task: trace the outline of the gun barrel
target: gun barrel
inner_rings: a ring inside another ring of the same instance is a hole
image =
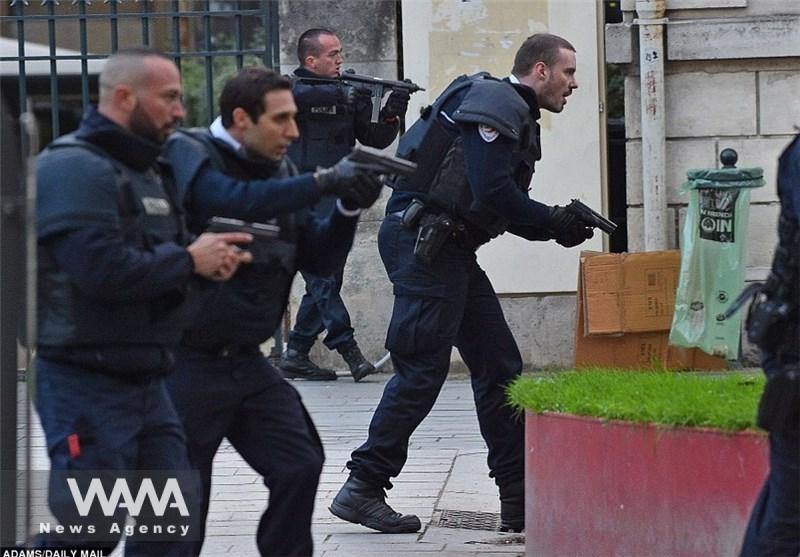
[[[349,156],[352,161],[374,165],[389,174],[395,174],[407,177],[412,175],[417,170],[417,164],[413,162],[397,157],[390,155],[383,154],[379,150],[361,145],[356,145]]]
[[[598,213],[577,199],[572,199],[570,204],[587,223],[594,227],[598,228],[605,233],[610,235],[618,228],[617,224]]]
[[[389,88],[395,89],[400,88],[408,90],[410,93],[414,93],[418,91],[424,91],[425,89],[410,81],[399,81],[380,78],[376,77],[357,74],[349,70],[345,70],[339,78],[343,81],[350,81],[360,83],[376,85],[379,84]]]

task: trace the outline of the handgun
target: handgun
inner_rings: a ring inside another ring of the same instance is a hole
[[[583,203],[578,199],[572,199],[565,209],[573,214],[585,225],[594,228],[598,228],[605,233],[609,235],[613,233],[617,228],[617,224],[598,213]]]
[[[280,227],[276,225],[256,222],[248,222],[238,219],[222,217],[213,217],[209,220],[206,232],[242,232],[251,234],[253,238],[252,243],[241,246],[253,255],[253,263],[267,263],[278,258],[284,266],[291,266],[293,259],[293,250],[287,250],[288,244],[280,239]]]
[[[377,173],[384,174],[392,174],[407,177],[413,175],[417,168],[417,164],[413,162],[397,157],[385,154],[377,149],[360,145],[356,145],[348,156],[351,161],[367,165],[373,168]]]

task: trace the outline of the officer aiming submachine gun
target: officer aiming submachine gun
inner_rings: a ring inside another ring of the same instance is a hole
[[[293,77],[293,80],[307,82],[319,82],[338,83],[346,87],[354,88],[357,87],[369,89],[372,103],[372,110],[370,122],[375,123],[379,122],[379,118],[381,107],[381,102],[386,91],[403,90],[407,91],[409,95],[419,91],[424,91],[425,89],[407,79],[402,81],[390,80],[376,77],[357,74],[351,68],[343,72],[339,77],[335,78],[307,77]]]

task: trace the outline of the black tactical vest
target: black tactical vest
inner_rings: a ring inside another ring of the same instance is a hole
[[[470,76],[461,76],[451,83],[435,102],[425,110],[422,117],[401,140],[397,155],[419,163],[420,167],[414,177],[407,181],[399,180],[395,187],[400,190],[425,193],[428,202],[467,224],[481,244],[501,234],[509,227],[507,220],[490,211],[476,207],[467,178],[463,144],[459,133],[448,130],[439,120],[439,112],[447,100],[467,88],[480,85],[484,80],[495,84],[502,83],[484,72]],[[510,84],[493,85],[486,95],[480,95],[479,106],[468,106],[460,121],[489,124],[515,141],[512,175],[517,186],[522,192],[527,192],[535,169],[535,164],[541,157],[538,124]],[[467,101],[467,96],[453,116],[457,119]]]
[[[38,346],[43,347],[69,347],[117,344],[136,345],[147,344],[170,346],[176,344],[187,323],[186,288],[176,289],[153,300],[145,301],[109,301],[92,298],[80,291],[57,265],[46,243],[39,248],[38,297]],[[47,161],[67,150],[79,150],[88,157],[96,157],[98,165],[113,165],[122,233],[126,244],[142,249],[150,249],[167,242],[185,245],[187,237],[182,213],[176,201],[173,185],[151,168],[141,173],[117,161],[97,147],[70,134],[57,140],[41,155],[39,180],[56,180],[71,188],[79,188],[83,177],[70,175],[70,169],[52,161],[48,167]]]
[[[334,86],[329,84],[310,85],[301,81],[302,85],[295,84],[295,91],[298,86],[313,87],[331,94],[324,94],[313,104],[300,106],[296,119],[301,137],[290,146],[288,154],[291,159],[298,167],[301,172],[312,172],[318,167],[330,167],[350,153],[356,141],[354,122],[354,113]]]
[[[266,243],[258,247],[259,260],[240,266],[233,278],[211,290],[186,336],[190,344],[212,346],[229,343],[248,344],[260,344],[269,338],[279,325],[288,302],[292,281],[296,272],[297,230],[300,213],[292,213],[279,216],[266,224],[277,225],[280,229],[278,238],[257,240]],[[205,145],[212,165],[218,170],[232,177],[244,180],[265,179],[271,177],[254,170],[246,161],[231,151],[218,147],[206,133],[188,133]],[[285,157],[279,168],[273,171],[276,177],[291,176],[293,172],[288,161]]]

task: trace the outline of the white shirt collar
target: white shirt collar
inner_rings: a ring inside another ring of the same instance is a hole
[[[230,134],[224,127],[221,121],[221,117],[218,116],[209,127],[209,130],[212,136],[225,142],[231,146],[235,151],[239,152],[242,147],[240,143],[230,135]]]
[[[520,82],[518,79],[515,75],[511,74],[508,78],[511,83],[514,84],[520,84]]]

